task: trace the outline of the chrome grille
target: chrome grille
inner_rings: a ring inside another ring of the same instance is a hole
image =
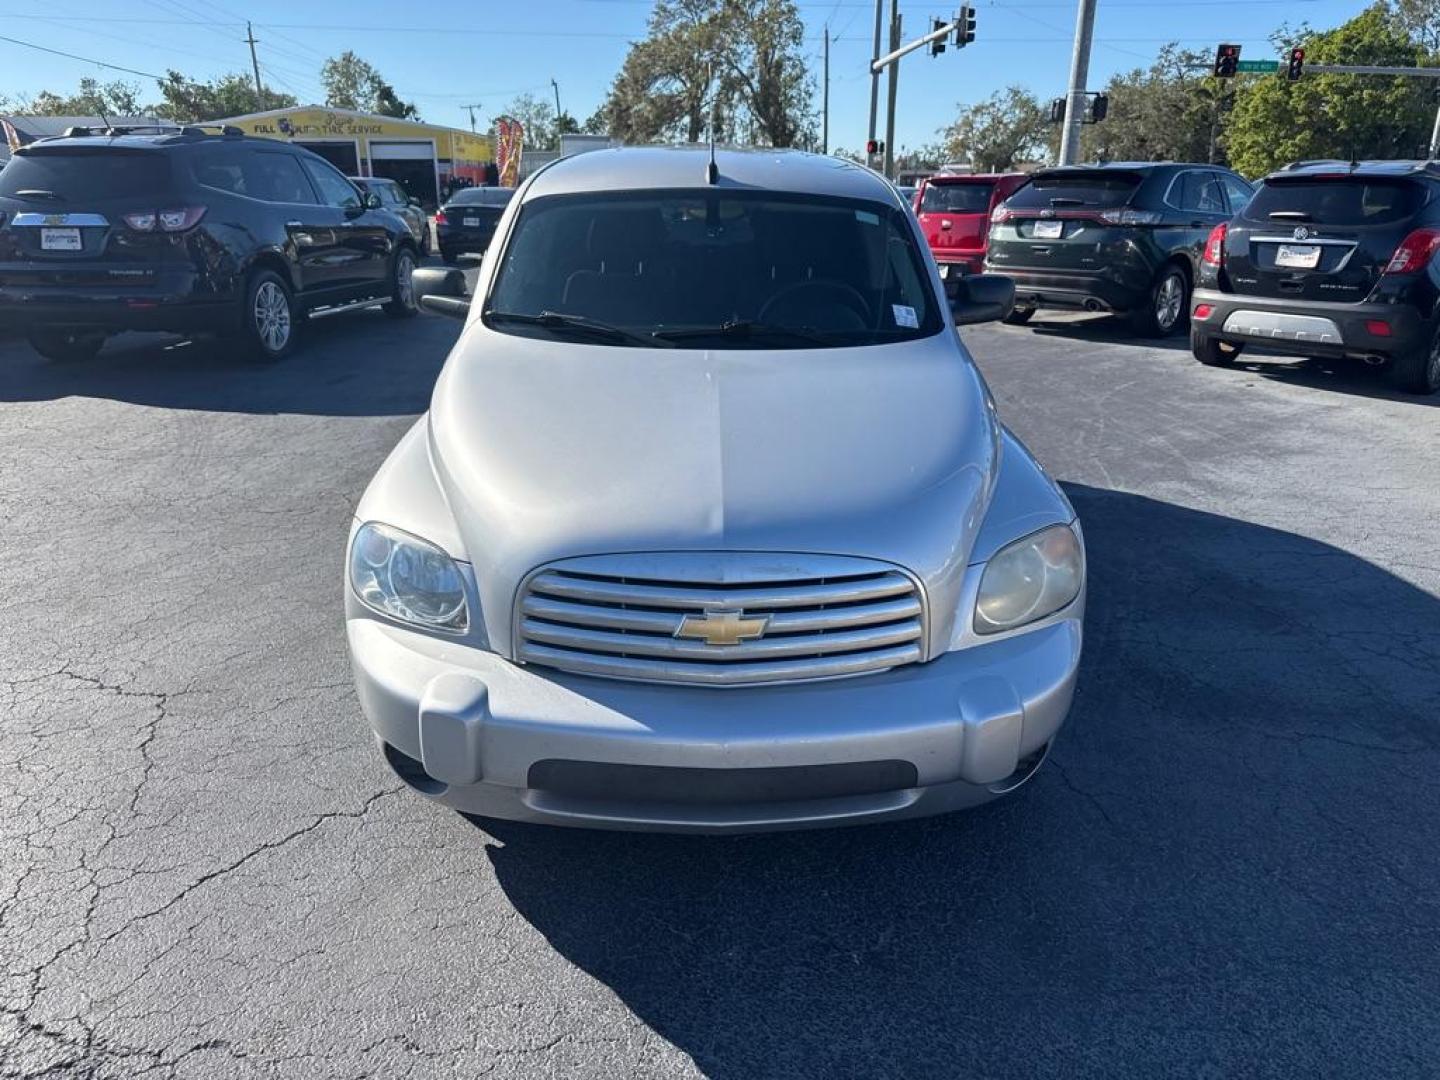
[[[885,564],[841,557],[777,557],[739,553],[699,558],[679,553],[672,556],[621,556],[568,560],[535,571],[522,586],[516,617],[516,659],[578,673],[638,680],[724,686],[840,677],[883,670],[923,659],[925,611],[920,590],[912,577]],[[706,635],[742,620],[760,633],[734,643],[712,643]]]

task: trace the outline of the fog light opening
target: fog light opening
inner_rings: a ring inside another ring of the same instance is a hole
[[[988,786],[988,790],[996,794],[1004,794],[1015,790],[1028,781],[1039,769],[1048,755],[1053,739],[1043,744],[1017,761],[1016,768],[1009,776]]]
[[[384,757],[394,773],[413,790],[428,796],[438,796],[444,794],[449,785],[426,773],[422,762],[407,755],[387,742],[382,744]]]

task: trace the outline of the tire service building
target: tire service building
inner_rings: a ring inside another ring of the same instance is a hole
[[[371,176],[397,180],[412,198],[416,198],[430,211],[439,205],[441,189],[450,179],[464,177],[478,185],[486,183],[493,168],[494,155],[490,138],[458,129],[335,108],[310,106],[245,115],[216,122],[235,126],[249,135],[291,142],[323,156],[348,176]]]

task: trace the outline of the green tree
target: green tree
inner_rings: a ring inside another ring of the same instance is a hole
[[[523,128],[525,146],[536,149],[557,148],[557,136],[561,128],[553,107],[548,101],[531,93],[524,93],[515,97],[501,110],[499,114],[519,121]],[[567,114],[560,118],[564,123],[564,131],[574,130],[574,122]]]
[[[173,70],[167,70],[166,79],[157,82],[163,102],[154,108],[155,115],[179,123],[198,123],[219,120],[256,112],[296,107],[297,101],[293,96],[266,89],[258,99],[250,75],[231,73],[208,82],[194,81]]]
[[[1157,160],[1222,162],[1226,96],[1224,82],[1208,74],[1212,56],[1203,52],[1183,50],[1176,43],[1166,44],[1150,67],[1114,75],[1104,89],[1110,101],[1106,120],[1083,129],[1082,157],[1087,160]]]
[[[326,93],[326,104],[332,107],[405,119],[419,119],[416,105],[401,100],[393,87],[383,79],[375,68],[352,51],[347,50],[338,56],[327,59],[321,69],[320,78]]]
[[[136,116],[146,111],[139,101],[140,87],[121,81],[101,84],[93,78],[81,78],[78,94],[62,95],[43,90],[31,100],[17,102],[16,112],[34,115],[63,116],[98,115],[113,116]]]
[[[1013,85],[972,106],[960,106],[960,114],[954,122],[940,132],[946,160],[968,162],[978,171],[1010,171],[1023,162],[1034,160],[1044,154],[1052,134],[1048,120],[1048,113],[1028,90],[1018,85]]]
[[[632,46],[601,110],[605,128],[629,142],[680,140],[698,143],[711,132],[717,140],[784,146],[804,144],[814,139],[813,85],[803,51],[804,26],[793,0],[658,0],[651,13],[646,39]]]
[[[1432,58],[1440,53],[1440,4],[1435,0],[1392,0],[1389,10],[1397,25]]]
[[[1328,157],[1397,158],[1413,157],[1429,140],[1432,105],[1424,80],[1402,77],[1306,74],[1297,82],[1272,77],[1256,79],[1241,87],[1227,127],[1226,140],[1231,165],[1248,176],[1259,176],[1291,160]],[[1303,29],[1298,43],[1306,48],[1306,63],[1414,66],[1424,62],[1424,48],[1413,40],[1383,5],[1377,4],[1339,27],[1322,33]]]

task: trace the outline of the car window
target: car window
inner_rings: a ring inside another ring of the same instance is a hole
[[[314,191],[304,174],[300,160],[294,154],[281,151],[256,151],[251,154],[246,166],[247,193],[252,197],[275,203],[314,205],[317,201]]]
[[[513,189],[507,188],[498,188],[481,187],[461,189],[454,194],[450,200],[453,205],[469,205],[502,206],[507,205],[513,195]]]
[[[359,196],[355,188],[336,170],[323,161],[306,158],[302,162],[305,170],[314,182],[322,203],[336,207],[355,208],[361,205]]]
[[[234,194],[245,195],[249,194],[245,173],[245,165],[249,155],[244,148],[221,145],[205,147],[195,151],[190,157],[190,168],[195,181],[200,185]]]
[[[408,200],[404,191],[396,181],[387,181],[383,186],[382,191],[389,197],[385,200],[390,206],[401,207],[407,205]]]
[[[1029,183],[1014,193],[1007,201],[1008,207],[1024,210],[1077,207],[1114,207],[1126,204],[1144,179],[1140,173],[1112,169],[1098,170],[1066,169],[1035,174]]]
[[[1253,189],[1238,178],[1230,174],[1220,174],[1228,197],[1229,205],[1229,211],[1233,214],[1240,212],[1252,197]]]
[[[1407,179],[1343,175],[1332,177],[1271,178],[1262,183],[1244,210],[1244,218],[1257,221],[1269,221],[1274,214],[1292,222],[1310,222],[1346,226],[1382,225],[1397,222],[1414,214],[1425,203],[1426,193],[1420,184]]]
[[[49,192],[66,201],[85,201],[129,198],[143,195],[162,194],[170,189],[170,163],[167,156],[158,152],[100,148],[68,147],[62,150],[18,151],[0,173],[0,196],[14,196],[17,191],[30,190]]]
[[[1218,214],[1227,213],[1224,190],[1217,174],[1204,170],[1192,169],[1183,171],[1175,176],[1167,192],[1165,202],[1181,210],[1201,213]]]
[[[569,314],[647,334],[680,332],[685,341],[706,348],[808,348],[888,342],[938,333],[945,324],[906,210],[867,201],[761,192],[687,190],[682,192],[594,193],[537,198],[523,205],[486,307],[487,312]],[[506,333],[542,333],[538,329],[498,319],[490,324]],[[735,324],[764,325],[771,332],[746,334],[722,332]]]
[[[994,187],[992,183],[978,183],[942,184],[932,183],[926,186],[921,201],[920,212],[963,213],[983,213],[988,212]]]

